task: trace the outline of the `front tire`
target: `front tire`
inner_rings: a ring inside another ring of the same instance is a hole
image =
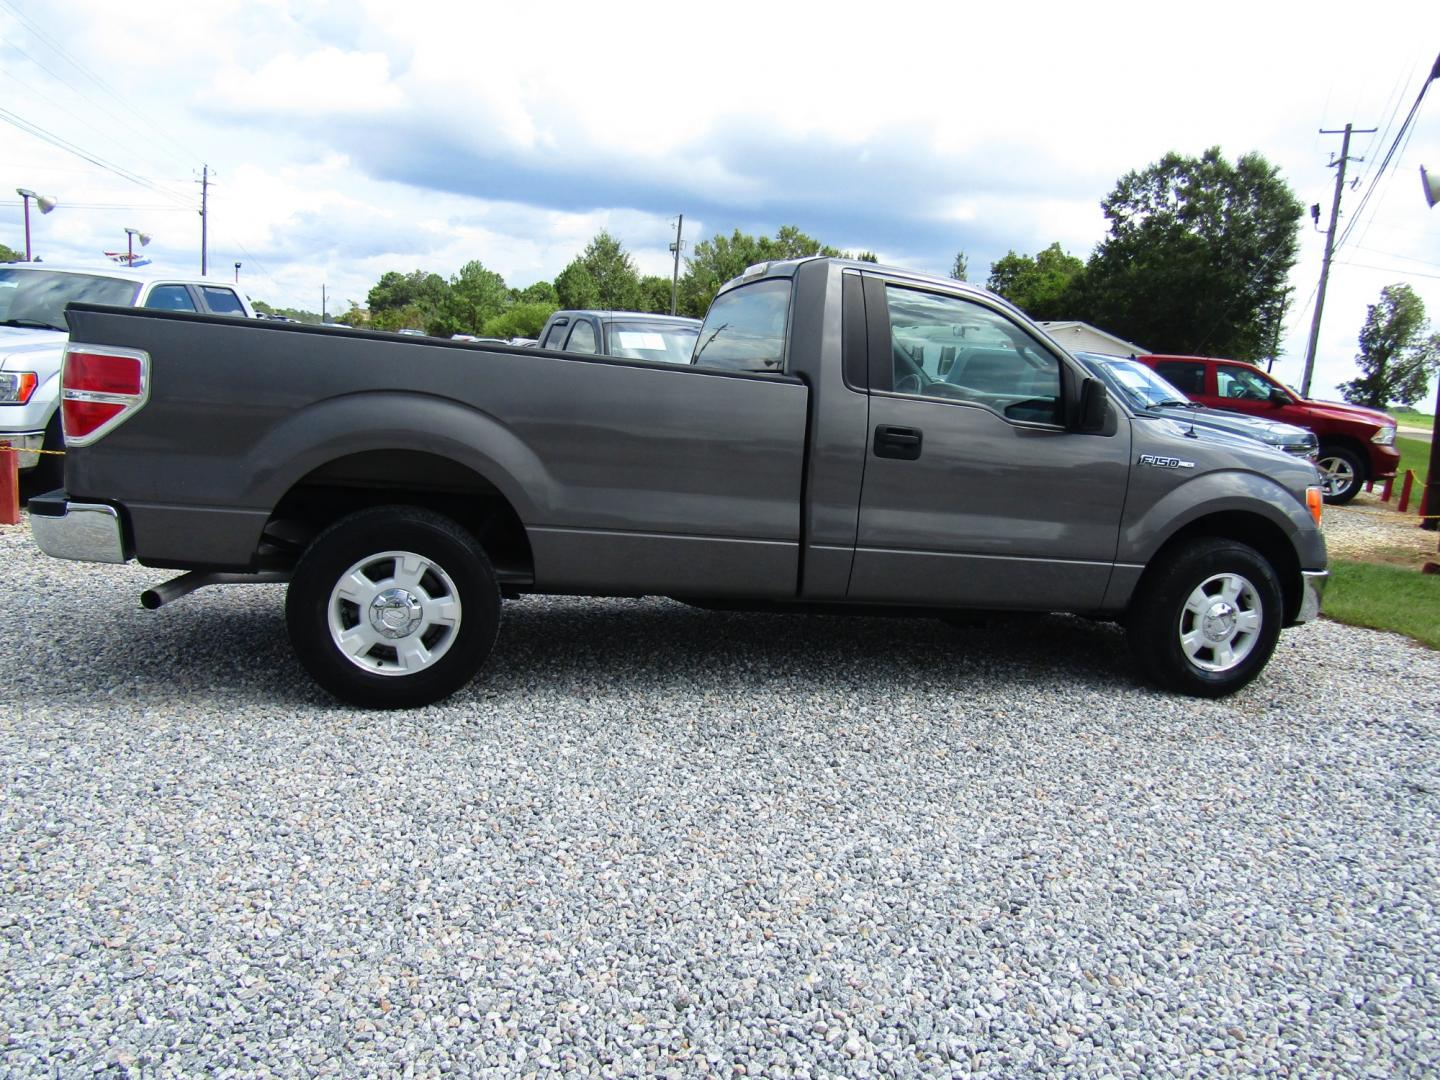
[[[1283,617],[1283,595],[1273,568],[1255,549],[1241,543],[1217,538],[1196,538],[1162,555],[1140,586],[1127,621],[1127,636],[1132,654],[1144,676],[1161,688],[1191,696],[1214,698],[1228,695],[1244,687],[1262,670],[1274,650]]]
[[[1359,492],[1365,481],[1365,465],[1358,454],[1343,447],[1330,447],[1322,450],[1317,463],[1321,474],[1322,492],[1325,503],[1332,505],[1342,505],[1351,501]]]
[[[287,629],[297,657],[318,684],[344,702],[368,708],[418,707],[441,700],[469,682],[487,659],[499,631],[500,593],[489,559],[474,537],[449,518],[418,508],[394,506],[367,509],[343,518],[318,535],[297,562],[286,600]]]

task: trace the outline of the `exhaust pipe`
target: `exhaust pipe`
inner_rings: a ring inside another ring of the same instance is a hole
[[[269,571],[250,573],[191,571],[144,591],[140,598],[141,605],[148,610],[153,610],[206,586],[224,584],[258,584],[287,582],[290,577],[289,571]]]

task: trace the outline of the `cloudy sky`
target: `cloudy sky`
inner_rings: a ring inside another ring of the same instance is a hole
[[[1329,212],[1340,140],[1318,128],[1379,127],[1355,139],[1345,210],[1356,211],[1440,50],[1440,9],[1431,3],[1138,5],[1101,3],[838,5],[748,4],[516,4],[214,0],[198,5],[0,0],[0,242],[23,248],[19,186],[60,199],[56,212],[32,218],[35,251],[50,262],[90,262],[124,246],[127,225],[154,235],[146,252],[159,268],[199,271],[199,169],[211,167],[210,272],[240,279],[254,299],[318,310],[324,283],[332,312],[360,300],[383,271],[422,268],[448,275],[474,257],[518,287],[554,276],[600,228],[618,235],[644,272],[668,274],[675,215],[684,213],[687,244],[723,231],[767,232],[789,222],[839,248],[875,250],[887,262],[945,274],[961,249],[978,281],[1008,249],[1031,254],[1055,241],[1084,258],[1106,232],[1099,204],[1120,176],[1173,150],[1192,155],[1218,144],[1229,158],[1255,149],[1277,164],[1302,202]],[[1358,331],[1383,285],[1408,281],[1440,324],[1440,212],[1423,201],[1418,165],[1440,172],[1440,86],[1427,95],[1413,130],[1359,214],[1332,273],[1314,390],[1323,397],[1353,373]],[[1298,384],[1324,240],[1306,218],[1280,377]]]

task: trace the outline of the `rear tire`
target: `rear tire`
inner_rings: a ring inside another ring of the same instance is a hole
[[[1165,553],[1146,575],[1132,603],[1126,626],[1129,647],[1143,675],[1159,687],[1185,695],[1212,698],[1226,696],[1244,687],[1262,670],[1274,650],[1283,617],[1283,599],[1280,584],[1271,565],[1253,548],[1235,541],[1209,537],[1190,540]]]
[[[1324,502],[1331,505],[1343,505],[1352,500],[1359,492],[1365,481],[1365,466],[1358,453],[1343,447],[1328,447],[1321,450],[1317,465],[1321,473]]]
[[[412,507],[391,506],[365,509],[340,520],[318,535],[300,558],[290,584],[286,604],[287,628],[296,656],[319,685],[344,702],[368,708],[416,707],[440,701],[470,681],[484,663],[497,639],[501,598],[490,561],[474,537],[448,517]]]

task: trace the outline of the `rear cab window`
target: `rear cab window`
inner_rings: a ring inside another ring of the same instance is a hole
[[[155,285],[151,290],[144,304],[144,308],[159,310],[193,312],[197,310],[188,287],[182,284]]]
[[[211,313],[244,317],[246,313],[244,307],[236,293],[232,289],[215,286],[201,286],[200,290],[206,307]]]
[[[771,373],[784,371],[786,331],[793,283],[790,278],[773,278],[742,286],[723,294],[712,303],[699,333],[692,362],[696,367],[744,372]]]

